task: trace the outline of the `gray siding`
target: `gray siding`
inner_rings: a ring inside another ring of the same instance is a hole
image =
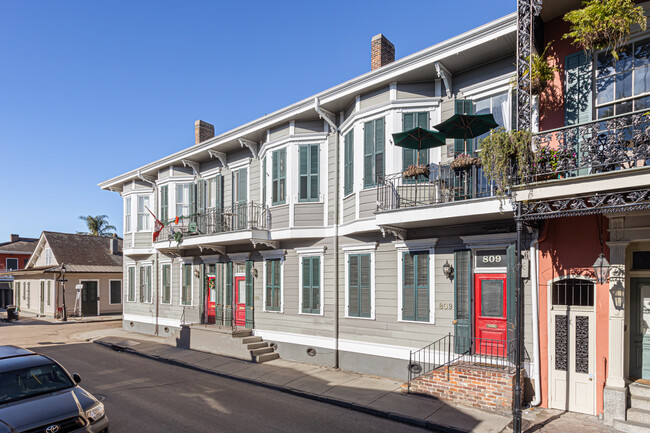
[[[158,172],[158,178],[159,180],[164,179],[170,177],[170,171],[168,167],[161,169]]]
[[[136,232],[133,234],[134,238],[134,246],[137,248],[144,248],[151,247],[152,245],[152,232]]]
[[[261,187],[260,178],[260,165],[261,163],[259,159],[254,158],[248,167],[249,173],[249,180],[250,184],[249,189],[249,194],[248,201],[251,202],[261,203],[260,196]]]
[[[322,203],[301,203],[294,205],[294,222],[295,226],[323,226],[323,213],[324,211]]]
[[[129,233],[127,234],[123,234],[123,244],[124,248],[130,248],[131,244],[131,239],[132,241],[133,234]]]
[[[344,120],[348,119],[353,113],[355,109],[356,105],[356,100],[353,100],[351,104],[345,109],[344,114]]]
[[[193,175],[193,171],[191,167],[175,166],[173,168],[173,174],[174,176]]]
[[[491,79],[510,74],[515,73],[515,66],[512,56],[509,56],[495,61],[453,76],[453,86],[455,91],[462,90],[466,87],[470,86],[474,86]]]
[[[343,224],[354,220],[356,216],[356,194],[353,193],[343,199]]]
[[[213,158],[211,159],[200,163],[200,171],[202,172],[216,168],[221,166],[221,162],[217,159]]]
[[[386,87],[366,94],[361,96],[360,108],[363,109],[377,105],[381,103],[389,101],[389,87]]]
[[[270,129],[269,139],[270,141],[289,135],[289,123]]]
[[[441,120],[444,121],[448,119],[455,114],[455,99],[451,99],[444,96],[441,103]],[[446,139],[447,147],[447,152],[441,152],[442,160],[443,163],[450,160],[454,158],[454,139]]]
[[[316,133],[321,133],[325,131],[324,120],[314,120],[312,121],[296,121],[294,130],[295,134]]]
[[[276,206],[270,208],[271,218],[271,229],[285,228],[289,228],[289,205],[282,205]]]
[[[377,191],[375,187],[370,189],[359,191],[359,218],[365,218],[374,216],[377,206],[376,207],[377,197]]]
[[[336,169],[336,165],[338,150],[338,133],[333,133],[328,135],[327,146],[328,153],[327,154],[328,159],[327,170],[328,182],[327,180],[328,196],[328,200],[327,204],[328,208],[327,223],[328,225],[332,225],[336,223],[338,218],[335,211],[338,175]]]
[[[398,84],[397,89],[397,99],[407,99],[416,98],[435,97],[435,81],[428,81],[430,82],[408,83],[402,83]]]

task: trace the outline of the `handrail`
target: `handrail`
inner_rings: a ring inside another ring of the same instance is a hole
[[[566,125],[559,127],[547,130],[543,130],[533,133],[533,135],[538,135],[557,132],[565,129],[578,127],[585,126],[596,123],[611,120],[616,120],[616,119],[634,115],[647,113],[648,109],[639,110],[608,117],[570,125]]]

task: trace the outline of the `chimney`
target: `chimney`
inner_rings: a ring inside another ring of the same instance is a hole
[[[382,34],[378,34],[372,38],[371,45],[371,71],[391,63],[395,61],[395,49],[393,44]]]
[[[21,237],[17,234],[12,234],[11,233],[10,238],[11,243],[18,242],[20,238]]]
[[[116,235],[112,236],[109,241],[110,254],[114,255],[119,253],[118,248],[118,239]]]
[[[197,120],[195,123],[195,144],[198,144],[209,139],[214,137],[214,127],[212,124],[205,122],[201,120]]]

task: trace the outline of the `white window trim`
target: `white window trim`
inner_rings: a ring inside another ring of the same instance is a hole
[[[179,206],[178,197],[178,187],[181,186],[188,185],[187,192],[186,202],[181,203],[183,206],[187,205],[188,211],[188,216],[191,210],[190,207],[191,203],[190,202],[190,193],[189,191],[193,182],[190,180],[185,181],[178,181],[173,183],[173,188],[170,188],[170,197],[168,197],[168,202],[171,197],[171,190],[173,190],[173,199],[174,197],[173,206],[173,211],[174,217],[184,217],[178,214],[178,204]],[[168,208],[168,213],[171,215]]]
[[[179,305],[182,307],[190,307],[194,305],[193,300],[194,302],[194,285],[193,266],[193,262],[189,259],[184,259],[179,262],[180,267],[179,292]],[[184,270],[184,266],[190,266],[192,270],[191,274],[190,283],[190,304],[183,304],[183,280],[184,276],[183,272]]]
[[[160,278],[159,279],[160,282],[159,287],[159,297],[161,305],[171,305],[173,302],[172,288],[173,272],[173,264],[171,258],[166,260],[160,260],[159,263]],[[163,266],[170,266],[170,279],[169,283],[170,287],[170,293],[169,302],[163,302]]]
[[[262,302],[263,308],[263,312],[274,314],[284,314],[284,292],[285,284],[284,279],[285,271],[284,273],[285,258],[284,251],[281,250],[276,253],[276,251],[262,253],[263,259],[263,297]],[[276,260],[280,260],[280,311],[271,310],[267,310],[266,300],[267,288],[266,282],[267,268],[267,260]]]
[[[138,299],[136,290],[137,286],[137,278],[136,265],[135,264],[131,265],[126,265],[126,283],[127,289],[124,293],[125,303],[136,303]],[[134,287],[130,287],[129,274],[129,269],[133,269],[134,275],[134,282],[133,280]],[[129,300],[129,291],[133,291],[134,295],[133,297],[133,301]]]
[[[52,265],[52,255],[51,248],[47,247],[46,249],[45,247],[45,265],[50,266],[48,265]]]
[[[375,254],[378,243],[376,242],[370,242],[372,243],[341,245],[341,248],[344,252],[345,262],[345,270],[344,274],[345,278],[345,310],[344,317],[349,319],[370,320],[375,320],[375,314],[376,310],[375,306],[376,296],[376,281],[375,277],[376,273],[375,258]],[[356,255],[359,254],[370,254],[371,283],[370,292],[370,317],[349,316],[349,258],[350,254]]]
[[[109,288],[108,292],[109,302],[110,305],[118,305],[122,303],[122,299],[120,297],[120,302],[113,302],[112,296],[111,293],[111,282],[115,281],[119,281],[121,285],[120,287],[120,291],[123,292],[124,285],[122,280],[120,279],[110,279],[108,280],[109,284]]]
[[[147,301],[146,300],[139,303],[146,304],[153,304],[154,287],[153,286],[153,269],[152,262],[148,261],[146,262],[140,262],[138,268],[140,269],[148,267],[150,268],[150,288],[151,300]],[[137,287],[141,287],[141,281],[139,281],[140,272],[137,273],[138,282]],[[139,297],[138,300],[139,302]]]
[[[324,256],[325,246],[318,247],[296,248],[295,250],[299,257],[299,271],[298,288],[299,293],[298,314],[308,316],[324,316],[324,301],[323,297],[324,289]],[[306,313],[302,312],[303,292],[302,288],[303,274],[303,259],[310,257],[320,257],[320,292],[319,296],[320,302],[320,306],[319,313]]]
[[[8,269],[9,269],[8,261],[9,262],[11,260],[15,260],[16,262],[16,271],[19,267],[19,259],[17,258],[6,258],[5,261],[5,268]],[[13,267],[12,269],[14,269]]]
[[[132,195],[124,196],[124,233],[133,233],[133,204]]]
[[[47,291],[49,288],[49,296],[47,295],[47,303],[46,305],[51,307],[52,305],[52,280],[48,279],[46,285],[45,289],[47,294]]]
[[[135,225],[135,229],[133,232],[141,233],[142,232],[153,232],[153,225],[151,216],[145,207],[143,214],[147,216],[148,222],[148,228],[144,229],[139,229],[139,217],[140,213],[138,211],[138,202],[141,197],[148,197],[149,201],[148,206],[151,206],[152,200],[152,194],[137,194],[136,197],[135,213],[136,217]]]
[[[429,238],[431,239],[410,240],[394,243],[397,254],[397,297],[398,301],[397,310],[397,321],[400,322],[427,325],[435,325],[435,246],[439,238]],[[403,301],[402,297],[403,293],[403,254],[410,251],[416,252],[423,251],[429,251],[429,321],[425,322],[408,320],[403,320],[402,315]]]

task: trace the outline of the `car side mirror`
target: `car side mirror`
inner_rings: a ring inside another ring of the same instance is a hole
[[[81,378],[79,374],[77,373],[73,373],[73,379],[75,383],[75,384],[79,384],[81,382]]]

